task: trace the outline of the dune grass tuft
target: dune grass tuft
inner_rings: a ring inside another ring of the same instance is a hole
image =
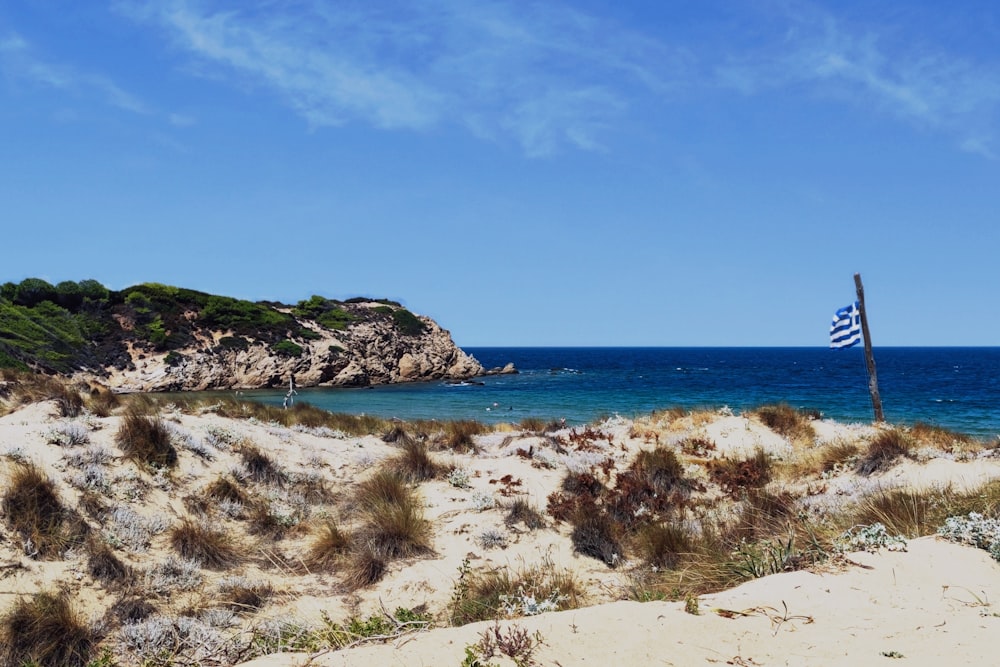
[[[486,570],[472,570],[467,559],[463,564],[459,573],[448,609],[449,621],[455,626],[512,615],[523,615],[524,603],[540,605],[554,609],[572,609],[581,606],[584,596],[580,586],[570,570],[558,568],[551,559],[546,558],[541,562],[530,566],[493,568]]]
[[[909,428],[909,434],[916,443],[927,446],[931,446],[946,452],[973,450],[980,448],[981,444],[974,437],[948,429],[922,422],[917,422]]]
[[[395,559],[404,558],[430,553],[431,524],[424,516],[420,499],[397,472],[381,468],[371,477],[361,483],[358,488],[356,498],[362,517],[361,525],[354,534],[352,539],[358,546],[352,553],[350,569],[354,574],[350,576],[357,581],[365,581],[376,574],[381,577],[387,563]]]
[[[118,394],[105,387],[94,387],[85,400],[85,407],[97,417],[109,417],[121,404],[121,400]]]
[[[401,503],[379,503],[366,509],[364,525],[360,529],[359,539],[369,544],[372,552],[386,560],[393,560],[428,553],[430,548],[431,525],[424,517],[423,512],[415,496],[410,496]]]
[[[116,556],[110,546],[102,540],[92,538],[87,541],[87,572],[95,580],[107,586],[121,586],[132,580],[134,576],[133,570]]]
[[[83,667],[88,664],[99,638],[71,605],[66,593],[41,592],[29,598],[19,598],[0,620],[0,665],[37,665],[41,667]]]
[[[476,451],[474,436],[489,432],[489,427],[475,420],[455,420],[444,423],[443,434],[436,440],[442,447],[461,453]]]
[[[809,420],[816,415],[803,412],[784,403],[773,405],[765,405],[757,408],[751,412],[765,425],[776,433],[792,440],[803,442],[811,442],[815,440],[816,432]]]
[[[59,378],[32,372],[9,372],[5,374],[13,385],[12,398],[16,404],[24,405],[46,401],[53,401],[57,404],[61,417],[77,417],[81,412],[85,403],[79,391],[68,382]]]
[[[382,503],[402,503],[407,501],[412,494],[405,480],[395,471],[383,469],[379,469],[370,477],[362,481],[358,486],[355,498],[358,504],[363,508],[372,507]]]
[[[694,540],[689,531],[679,524],[671,523],[657,523],[644,526],[639,532],[636,539],[638,551],[646,562],[655,567],[662,569],[675,569],[684,557],[692,553],[694,546]]]
[[[218,588],[222,606],[238,613],[246,614],[258,612],[275,592],[269,583],[261,581],[251,581],[241,577],[231,577],[221,581]]]
[[[131,402],[122,418],[115,436],[115,442],[127,458],[141,464],[170,469],[176,465],[178,458],[177,451],[173,444],[170,430],[159,416],[149,412],[141,402]]]
[[[576,552],[604,562],[608,567],[615,568],[625,556],[624,550],[621,540],[621,527],[604,511],[580,511],[571,520],[572,529],[571,534],[571,540]]]
[[[888,469],[900,458],[909,456],[913,447],[911,439],[902,431],[895,428],[885,428],[880,430],[874,439],[870,442],[866,451],[857,464],[857,473],[867,476]]]
[[[169,540],[171,545],[178,553],[183,558],[194,561],[207,568],[214,569],[224,569],[240,561],[240,555],[230,536],[222,531],[214,530],[199,522],[185,518],[169,532]]]
[[[27,554],[45,559],[58,558],[68,549],[81,543],[88,532],[87,524],[61,501],[55,483],[33,463],[15,462],[11,466],[7,484],[0,505],[9,527],[20,536]]]
[[[248,503],[248,494],[233,480],[229,476],[218,475],[212,482],[208,484],[204,490],[204,495],[217,501],[227,501],[244,505]]]
[[[388,564],[386,559],[381,553],[377,545],[371,544],[364,544],[360,547],[352,551],[346,563],[345,580],[349,588],[353,590],[366,587],[376,583],[384,577]]]
[[[407,481],[413,483],[433,479],[441,474],[443,467],[433,460],[425,443],[411,438],[400,441],[402,452],[389,462],[389,467],[401,477]]]
[[[306,566],[311,570],[332,571],[342,564],[351,546],[351,535],[333,520],[326,520],[318,529],[303,559]]]
[[[278,464],[274,459],[249,442],[243,442],[239,449],[239,454],[247,477],[256,483],[275,486],[280,486],[288,482],[288,475]]]
[[[507,526],[513,526],[519,523],[529,530],[541,529],[545,527],[545,521],[543,515],[527,500],[523,498],[516,498],[510,503],[507,514],[504,521]]]

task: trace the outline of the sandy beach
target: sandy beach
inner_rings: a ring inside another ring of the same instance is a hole
[[[4,493],[0,567],[0,633],[9,633],[40,598],[64,600],[84,629],[86,658],[7,652],[8,663],[82,664],[103,654],[108,664],[429,665],[725,664],[766,665],[990,664],[1000,616],[1000,566],[985,549],[934,535],[946,515],[995,514],[1000,464],[992,444],[933,429],[900,429],[799,418],[777,422],[767,413],[660,413],[636,420],[615,418],[580,429],[540,423],[477,428],[470,425],[368,423],[369,434],[347,432],[308,410],[263,413],[251,407],[159,404],[141,399],[67,409],[66,400],[25,400],[16,383],[7,383],[0,432]],[[151,463],[149,451],[135,449],[139,423],[163,429],[173,454]],[[874,518],[882,519],[886,530],[852,542]],[[46,522],[26,525],[22,515],[47,512]],[[48,510],[36,503],[41,486],[50,489]],[[662,540],[663,526],[674,526],[673,542]],[[408,522],[384,526],[385,513]]]

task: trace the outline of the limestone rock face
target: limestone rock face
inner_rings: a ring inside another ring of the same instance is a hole
[[[212,332],[211,337],[203,336],[199,344],[168,353],[129,347],[131,363],[122,368],[106,367],[97,379],[117,391],[174,391],[259,388],[287,386],[293,376],[296,386],[362,386],[443,379],[465,379],[485,374],[480,363],[455,345],[449,333],[428,317],[418,317],[423,331],[411,334],[403,333],[387,318],[359,322],[342,330],[327,329],[312,322],[300,322],[313,333],[306,339],[296,338],[294,342],[301,350],[300,354],[283,354],[267,343],[250,339],[244,349],[229,349],[213,344],[226,336],[228,332]]]

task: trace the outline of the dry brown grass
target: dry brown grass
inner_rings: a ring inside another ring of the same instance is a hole
[[[434,441],[444,448],[450,449],[460,453],[467,453],[476,450],[474,436],[490,432],[490,428],[480,422],[472,420],[459,420],[444,422],[442,432]]]
[[[92,538],[87,541],[87,572],[94,580],[110,587],[119,587],[127,584],[135,577],[132,569],[118,558],[108,544],[102,540]]]
[[[345,582],[350,590],[354,590],[366,587],[376,583],[384,577],[388,564],[386,557],[380,553],[378,546],[370,543],[365,543],[351,552],[346,564],[345,573]]]
[[[909,435],[915,442],[917,446],[928,446],[947,452],[954,452],[977,451],[983,448],[982,444],[973,437],[941,427],[921,422],[917,422],[909,428]]]
[[[767,405],[759,407],[751,412],[765,425],[773,431],[793,441],[801,443],[812,443],[817,435],[810,421],[812,415],[803,413],[787,404],[781,403],[774,405]]]
[[[412,483],[433,479],[441,474],[443,466],[434,461],[425,442],[409,438],[404,438],[397,441],[401,448],[401,453],[387,463],[388,467],[405,480]]]
[[[523,498],[516,498],[510,503],[505,520],[506,526],[513,526],[519,523],[529,530],[533,530],[545,527],[545,521],[543,515],[527,500]]]
[[[31,597],[18,599],[0,620],[0,657],[3,665],[17,666],[34,665],[41,667],[83,667],[88,664],[99,638],[70,603],[66,593],[41,592]]]
[[[129,404],[121,420],[114,440],[126,457],[140,464],[166,468],[171,468],[176,465],[178,458],[177,451],[172,442],[170,430],[158,415],[149,413],[145,406],[140,401],[134,401]]]
[[[641,528],[636,538],[636,544],[638,552],[649,565],[662,569],[675,569],[684,558],[692,554],[695,542],[689,530],[678,524],[670,523],[648,524]]]
[[[274,591],[271,585],[265,582],[254,582],[238,578],[223,581],[219,587],[220,605],[241,614],[252,614],[260,610],[273,595]]]
[[[868,475],[888,469],[900,458],[910,456],[913,446],[913,442],[907,434],[897,428],[882,428],[869,444],[866,451],[859,461],[856,469],[859,474]]]
[[[288,475],[273,458],[252,443],[245,441],[239,446],[238,451],[243,465],[243,469],[249,479],[256,483],[275,486],[283,486],[288,480]]]
[[[67,550],[81,543],[88,532],[88,526],[79,516],[62,502],[55,484],[41,469],[30,463],[14,462],[10,466],[7,484],[0,503],[7,524],[20,538],[26,553],[45,559],[59,558]]]
[[[868,524],[879,522],[886,526],[889,532],[911,538],[934,534],[949,516],[964,516],[971,512],[978,512],[988,516],[1000,516],[1000,480],[993,480],[969,491],[957,491],[951,487],[937,488],[928,490],[896,489],[879,490],[866,496],[852,508],[845,511],[845,519],[853,524]]]
[[[363,586],[377,581],[384,573],[386,565],[393,560],[431,553],[431,542],[432,526],[424,516],[421,500],[398,472],[383,467],[358,485],[354,501],[361,514],[361,524],[352,536],[352,541],[356,546],[352,550],[348,565],[348,579],[352,586]]]
[[[553,599],[558,600],[558,609],[572,609],[580,607],[585,597],[581,586],[570,571],[557,567],[551,559],[546,558],[540,563],[515,569],[508,567],[479,571],[472,571],[467,560],[463,565],[449,605],[449,619],[452,624],[458,626],[478,621],[495,619],[503,615],[504,597],[510,605],[527,594],[539,602]]]
[[[303,559],[306,566],[312,571],[334,571],[342,565],[351,546],[352,540],[350,534],[333,520],[327,520],[320,525],[315,532],[315,535]]]
[[[224,569],[238,563],[241,559],[240,552],[229,535],[222,531],[212,529],[197,521],[186,518],[169,531],[169,541],[174,550],[183,557],[197,562],[208,569]]]
[[[248,419],[252,418],[265,423],[275,423],[288,427],[299,425],[310,427],[324,427],[353,436],[373,435],[383,433],[390,428],[390,421],[370,415],[355,415],[327,412],[300,400],[288,409],[256,402],[251,400],[238,400],[231,398],[212,399],[211,402],[172,396],[168,399],[157,398],[153,400],[173,403],[186,413],[193,414],[200,414],[206,411],[233,419]]]
[[[576,552],[602,561],[610,568],[616,567],[625,557],[622,526],[616,522],[605,511],[592,511],[580,510],[571,519],[572,530],[570,537]]]
[[[109,417],[122,403],[120,397],[109,389],[105,387],[93,387],[85,401],[86,408],[97,417]]]
[[[74,417],[79,415],[84,405],[80,390],[67,381],[60,378],[31,372],[7,371],[4,375],[6,379],[11,385],[10,398],[15,405],[26,405],[50,400],[56,402],[61,416],[66,417]]]
[[[249,497],[246,491],[236,482],[228,476],[220,475],[207,485],[203,491],[204,496],[217,501],[225,500],[245,505],[248,503]]]

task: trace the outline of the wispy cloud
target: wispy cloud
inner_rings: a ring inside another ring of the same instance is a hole
[[[139,114],[149,113],[148,108],[140,99],[121,88],[109,77],[91,72],[83,71],[74,66],[48,61],[38,55],[27,41],[17,34],[9,33],[0,38],[0,68],[7,77],[40,86],[83,94],[95,95],[105,103],[126,111]]]
[[[236,76],[241,84],[266,88],[315,125],[336,125],[358,120],[383,128],[426,128],[443,124],[460,124],[499,142],[513,137],[528,155],[546,155],[566,145],[587,149],[600,148],[602,131],[626,108],[631,88],[653,89],[667,84],[661,75],[671,55],[658,43],[573,11],[542,4],[445,0],[423,3],[372,3],[332,7],[322,2],[274,6],[242,11],[222,11],[197,0],[127,5],[130,15],[166,28],[175,44],[196,57],[198,66],[211,76]]]
[[[687,16],[695,30],[665,30],[666,25],[631,26],[552,2],[524,0],[440,0],[355,3],[308,0],[292,3],[223,4],[217,0],[120,0],[118,7],[130,17],[163,30],[178,49],[189,55],[188,70],[267,92],[316,126],[361,122],[386,129],[419,129],[456,124],[494,141],[516,141],[529,156],[547,155],[566,147],[600,151],[615,126],[626,123],[631,110],[657,105],[665,111],[708,89],[758,96],[776,91],[792,95],[809,94],[893,117],[912,125],[950,135],[961,148],[992,155],[992,127],[1000,106],[1000,69],[996,64],[964,59],[944,49],[912,46],[896,26],[847,21],[810,0],[777,0],[738,6],[747,23],[709,18],[712,11]]]
[[[768,90],[786,90],[804,87],[813,95],[828,96],[855,106],[894,116],[914,125],[951,134],[962,149],[991,156],[992,128],[1000,111],[1000,63],[976,61],[916,40],[912,45],[896,26],[850,24],[815,4],[793,1],[785,6],[779,30],[764,45],[729,54],[715,69],[715,84],[734,88],[746,94],[755,94]]]

